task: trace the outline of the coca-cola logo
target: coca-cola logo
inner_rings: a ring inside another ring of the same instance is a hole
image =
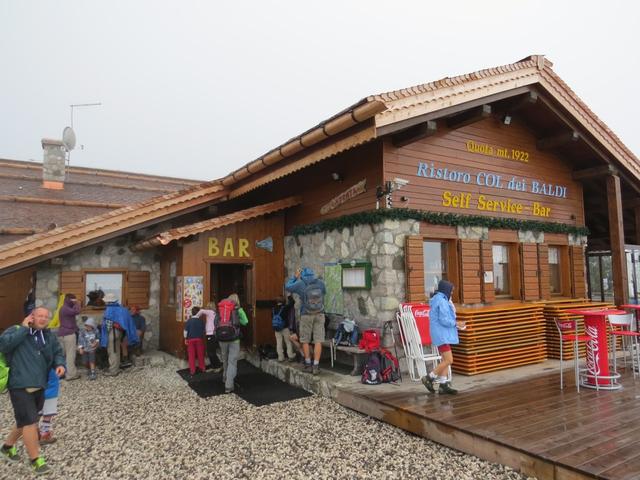
[[[429,315],[429,310],[424,308],[413,309],[413,313],[415,317],[428,317]]]
[[[598,331],[596,327],[592,325],[587,325],[585,328],[585,333],[591,338],[588,342],[588,347],[586,350],[586,362],[587,370],[590,375],[596,376],[600,374],[599,350]]]

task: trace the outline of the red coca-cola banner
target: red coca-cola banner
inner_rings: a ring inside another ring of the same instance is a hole
[[[605,317],[600,315],[584,315],[585,332],[590,338],[586,345],[586,351],[587,383],[593,385],[603,385],[611,382],[604,378],[596,378],[596,376],[605,377],[609,376],[609,368],[607,354],[607,334]]]

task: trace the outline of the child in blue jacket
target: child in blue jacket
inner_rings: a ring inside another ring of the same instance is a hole
[[[53,418],[58,412],[57,403],[58,405],[59,385],[60,381],[53,368],[49,371],[47,385],[44,394],[45,400],[41,414],[42,416],[39,425],[39,440],[40,444],[48,444],[53,443],[57,440],[53,435],[53,430],[52,426]]]
[[[457,330],[465,328],[465,322],[457,321],[455,309],[451,301],[451,297],[454,287],[452,283],[442,279],[438,285],[438,289],[430,301],[430,332],[433,345],[437,346],[442,359],[433,371],[420,380],[431,393],[435,393],[435,388],[439,386],[438,390],[440,394],[456,394],[457,390],[452,388],[448,379],[448,373],[453,360],[451,345],[460,343]]]

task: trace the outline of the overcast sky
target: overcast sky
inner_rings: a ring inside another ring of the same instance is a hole
[[[447,2],[409,1],[203,1],[188,0],[66,1],[0,0],[0,158],[42,161],[41,137],[61,138],[62,129],[70,123],[70,104],[102,102],[102,106],[75,109],[74,123],[79,145],[70,157],[72,165],[123,170],[207,180],[219,178],[368,95],[516,61],[531,54],[546,54],[555,70],[636,155],[640,155],[640,136],[636,115],[640,107],[637,85],[640,79],[640,3],[619,1],[451,1]]]

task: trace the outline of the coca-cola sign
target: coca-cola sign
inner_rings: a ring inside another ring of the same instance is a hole
[[[594,325],[585,325],[585,333],[591,338],[588,341],[586,352],[586,362],[587,370],[590,376],[599,376],[601,371],[600,364],[600,354],[599,352],[600,348],[598,334],[598,328]]]

